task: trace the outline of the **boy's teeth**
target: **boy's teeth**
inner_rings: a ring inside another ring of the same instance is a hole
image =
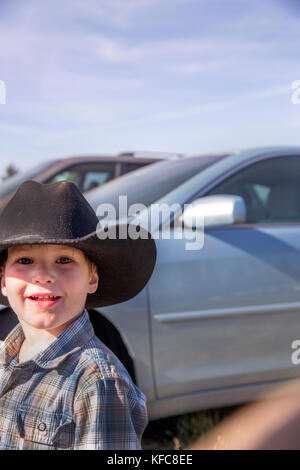
[[[56,299],[58,297],[56,296],[33,296],[30,298],[42,300],[52,299]]]

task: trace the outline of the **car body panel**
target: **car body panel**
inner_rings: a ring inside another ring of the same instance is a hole
[[[158,398],[229,386],[234,386],[293,376],[295,368],[291,361],[291,347],[299,322],[300,296],[300,266],[293,266],[300,246],[300,227],[276,227],[244,229],[237,228],[213,229],[205,231],[204,247],[198,251],[185,250],[185,240],[156,240],[159,254],[156,269],[148,284],[152,326],[154,373]]]
[[[136,380],[142,390],[146,392],[147,399],[154,402],[156,398],[154,383],[151,343],[151,326],[149,314],[148,299],[148,291],[146,286],[138,295],[128,301],[107,307],[95,308],[110,320],[119,331],[134,362]]]

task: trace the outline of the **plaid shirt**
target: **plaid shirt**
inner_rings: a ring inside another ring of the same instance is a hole
[[[122,449],[141,449],[140,441],[147,422],[147,412],[144,394],[132,383],[127,371],[116,357],[95,335],[87,311],[85,310],[78,318],[44,350],[26,362],[18,363],[18,352],[24,339],[22,327],[18,324],[0,345],[0,450],[11,449],[45,450],[66,449],[70,450],[99,449],[117,450]]]

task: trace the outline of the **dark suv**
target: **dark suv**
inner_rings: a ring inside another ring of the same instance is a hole
[[[127,154],[121,154],[117,156],[86,156],[55,159],[42,162],[31,168],[26,171],[18,173],[4,182],[0,183],[0,209],[23,181],[30,179],[43,183],[49,183],[67,180],[74,182],[83,193],[84,193],[119,176],[158,161],[162,158],[150,158],[134,157],[134,154],[129,153]]]

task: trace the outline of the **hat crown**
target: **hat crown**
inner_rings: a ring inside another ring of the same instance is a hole
[[[4,207],[0,215],[0,241],[23,239],[33,239],[34,241],[51,239],[56,240],[64,240],[80,238],[85,236],[96,230],[98,219],[94,211],[75,184],[68,181],[64,181],[56,183],[44,184],[31,180],[27,180],[19,186],[17,190]]]

